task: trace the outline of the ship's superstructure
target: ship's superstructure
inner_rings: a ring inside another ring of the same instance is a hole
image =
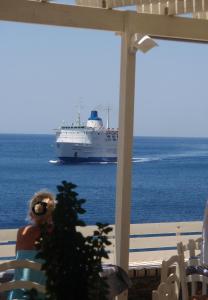
[[[118,130],[108,128],[104,128],[102,120],[98,115],[98,111],[91,111],[91,114],[87,121],[86,126],[81,126],[80,121],[76,127],[76,125],[68,126],[62,126],[57,130],[56,135],[56,149],[57,155],[60,160],[64,162],[102,162],[117,161],[117,150]]]

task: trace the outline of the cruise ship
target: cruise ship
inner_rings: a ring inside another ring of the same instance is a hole
[[[81,125],[79,115],[77,125],[65,126],[61,126],[56,132],[56,150],[57,156],[61,162],[67,163],[90,162],[113,162],[117,161],[117,152],[118,130],[109,127],[109,112],[108,114],[107,127],[104,127],[102,119],[98,116],[98,112],[96,110],[92,110],[90,116],[87,121],[86,125]]]

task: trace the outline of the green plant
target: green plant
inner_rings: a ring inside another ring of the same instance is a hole
[[[51,300],[107,300],[108,286],[105,279],[100,277],[99,273],[102,272],[102,258],[108,258],[108,254],[104,247],[111,244],[106,236],[112,229],[106,224],[97,223],[97,228],[92,236],[84,237],[78,230],[78,226],[86,226],[83,220],[78,217],[85,213],[85,209],[81,206],[85,203],[85,199],[78,199],[78,194],[74,191],[76,185],[64,181],[58,186],[57,203],[53,215],[53,232],[49,234],[46,226],[43,227],[41,237],[39,242],[40,250],[38,257],[44,259],[45,262],[42,267],[46,274],[46,299]]]

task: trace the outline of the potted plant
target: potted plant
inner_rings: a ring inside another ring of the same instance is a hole
[[[86,212],[83,206],[85,199],[79,199],[76,190],[75,192],[76,185],[64,181],[57,188],[59,193],[56,198],[57,202],[56,207],[53,213],[53,229],[50,235],[43,225],[41,237],[39,241],[39,247],[40,251],[38,257],[44,260],[42,268],[46,275],[46,292],[45,299],[52,300],[106,300],[108,293],[108,285],[105,279],[99,275],[102,271],[102,264],[101,262],[103,258],[108,258],[108,254],[105,247],[111,244],[108,239],[107,235],[112,229],[106,224],[97,223],[97,228],[92,235],[86,237],[82,235],[78,228],[86,225],[84,221],[79,218]],[[35,295],[30,293],[31,299],[35,299]]]

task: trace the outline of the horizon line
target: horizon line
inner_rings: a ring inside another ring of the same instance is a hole
[[[160,135],[162,136],[156,135],[133,135],[133,137],[150,138],[191,138],[196,139],[194,138],[198,139],[202,138],[203,139],[207,139],[208,137],[208,136],[174,136]],[[17,132],[19,133],[5,132],[0,132],[0,135],[37,135],[35,136],[39,135],[43,135],[54,136],[54,134],[50,133],[21,133]]]

